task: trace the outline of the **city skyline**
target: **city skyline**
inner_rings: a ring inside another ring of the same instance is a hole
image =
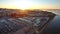
[[[17,9],[60,9],[60,3],[59,5],[60,1],[60,0],[0,0],[0,8],[4,8]]]

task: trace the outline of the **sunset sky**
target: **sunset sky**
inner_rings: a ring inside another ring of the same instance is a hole
[[[17,9],[60,9],[60,0],[0,0],[0,8],[4,8]]]

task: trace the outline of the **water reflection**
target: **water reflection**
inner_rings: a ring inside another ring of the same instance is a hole
[[[54,11],[54,13],[57,14],[50,24],[46,27],[48,28],[44,28],[46,29],[41,33],[44,34],[60,34],[60,16],[59,11]],[[52,10],[51,12],[53,12]],[[56,12],[57,12],[58,13],[56,13]]]

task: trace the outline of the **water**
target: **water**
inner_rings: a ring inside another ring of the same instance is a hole
[[[60,11],[49,11],[55,13],[56,15],[52,21],[48,26],[47,24],[47,29],[46,27],[42,33],[43,34],[60,34]]]

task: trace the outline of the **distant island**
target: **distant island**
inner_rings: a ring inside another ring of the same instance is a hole
[[[27,16],[32,17],[36,17],[43,16],[41,17],[46,16],[51,16],[56,15],[54,13],[46,11],[35,9],[37,10],[26,10],[14,9],[4,9],[0,8],[0,18],[1,18],[5,17],[3,18],[7,17],[10,18],[8,17],[12,18],[16,18],[23,17],[29,17]]]

